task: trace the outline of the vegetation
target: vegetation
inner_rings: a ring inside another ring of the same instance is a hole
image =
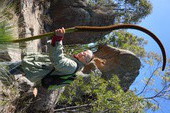
[[[15,109],[15,105],[14,107],[13,102],[19,95],[19,91],[17,85],[17,81],[15,81],[14,76],[9,76],[8,69],[9,68],[4,65],[5,63],[5,61],[2,56],[4,56],[5,60],[8,56],[7,52],[7,48],[13,48],[13,50],[15,46],[13,45],[0,44],[0,56],[1,54],[0,61],[0,112],[7,113],[11,112],[12,113]],[[12,39],[15,37],[17,23],[18,22],[14,21],[15,16],[13,11],[13,7],[10,3],[10,5],[8,5],[9,2],[2,0],[0,0],[1,4],[0,5],[0,36],[1,40]]]
[[[79,110],[79,111],[98,112],[111,112],[116,113],[129,112],[142,112],[146,106],[144,100],[140,97],[138,97],[131,91],[124,92],[121,88],[119,84],[119,80],[117,76],[113,76],[113,78],[112,79],[107,81],[103,79],[99,76],[94,76],[92,73],[91,76],[87,78],[79,77],[78,78],[75,82],[67,87],[66,88],[58,104],[58,106],[63,107],[68,106],[68,105],[71,106],[68,110],[67,108],[63,111],[76,111],[73,106],[78,106],[87,105],[82,108],[83,107],[79,107],[75,108]],[[62,111],[62,109],[58,109],[57,111]]]
[[[152,6],[150,2],[148,1],[150,0],[89,0],[89,4],[90,4],[95,8],[97,8],[102,9],[111,14],[114,14],[115,16],[115,22],[118,23],[138,23],[148,15],[150,14],[152,10]]]

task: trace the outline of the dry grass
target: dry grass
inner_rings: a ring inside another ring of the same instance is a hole
[[[8,69],[6,66],[2,64],[2,60],[4,63],[3,59],[1,59],[0,70],[0,113],[13,113],[15,110],[16,109],[13,103],[14,103],[15,99],[19,97],[19,91],[17,83],[13,76],[8,73]],[[17,29],[17,16],[16,16],[13,8],[15,8],[9,3],[11,3],[10,0],[0,0],[0,34],[0,38],[4,37],[7,38],[16,37],[18,32]],[[6,45],[0,45],[0,53],[3,53],[7,51],[7,49]]]
[[[19,96],[19,92],[16,80],[15,81],[14,76],[8,74],[8,72],[6,68],[6,67],[1,65],[0,68],[1,68],[0,73],[0,112],[3,113],[13,113],[15,110],[15,106],[13,104],[14,100]]]

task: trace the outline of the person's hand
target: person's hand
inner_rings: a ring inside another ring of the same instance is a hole
[[[62,41],[64,37],[65,31],[65,29],[63,27],[60,29],[55,30],[55,34],[52,38],[51,45],[54,46],[56,45],[56,42]]]
[[[60,29],[55,30],[55,35],[58,36],[64,37],[65,31],[65,29],[63,27]]]

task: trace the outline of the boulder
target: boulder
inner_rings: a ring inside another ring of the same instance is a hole
[[[119,79],[121,80],[120,83],[122,86],[124,90],[130,89],[129,88],[130,86],[138,75],[139,74],[139,70],[141,65],[140,59],[133,53],[127,50],[125,50],[113,47],[106,45],[100,45],[98,48],[98,49],[94,54],[96,58],[94,58],[94,63],[97,67],[102,73],[102,77],[106,79],[107,80],[109,80],[114,74],[118,75]],[[92,67],[92,64],[90,64],[86,66],[84,70],[84,73],[88,73],[90,72],[89,70],[93,71],[95,69],[90,67]],[[101,61],[103,61],[103,65],[100,64]]]

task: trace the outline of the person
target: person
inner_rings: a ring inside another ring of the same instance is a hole
[[[80,71],[80,70],[92,60],[94,56],[92,51],[91,50],[87,50],[74,55],[73,56],[73,57],[66,57],[63,51],[63,46],[62,41],[64,37],[65,31],[65,30],[66,29],[62,28],[60,29],[55,30],[55,34],[50,41],[49,40],[47,44],[48,48],[48,54],[35,54],[33,53],[28,55],[24,57],[21,63],[17,63],[17,65],[12,69],[10,71],[11,74],[18,74],[18,72],[23,73],[30,81],[35,83],[37,85],[41,85],[45,88],[52,90],[56,89],[56,88],[65,86],[65,85],[69,84],[74,80],[76,76],[76,72]]]

